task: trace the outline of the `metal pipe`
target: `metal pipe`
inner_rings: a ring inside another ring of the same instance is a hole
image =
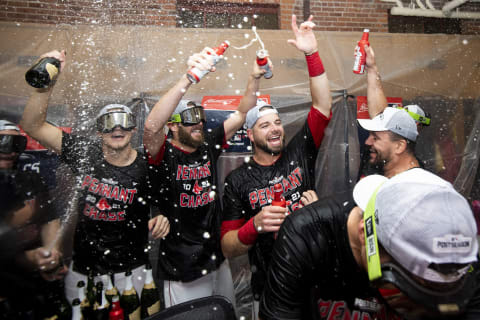
[[[390,12],[392,15],[411,16],[433,17],[436,18],[445,18],[468,19],[480,19],[480,12],[450,12],[447,16],[443,11],[439,10],[433,10],[415,9],[405,8],[393,7]]]
[[[427,9],[421,1],[422,0],[416,0],[416,2],[419,7],[419,8],[423,9]]]
[[[448,2],[442,7],[442,11],[446,13],[451,11],[457,7],[469,1],[470,0],[454,0],[449,2]]]

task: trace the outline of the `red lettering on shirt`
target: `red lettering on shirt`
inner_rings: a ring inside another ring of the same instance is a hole
[[[83,189],[87,186],[90,185],[92,177],[91,179],[91,176],[87,175],[84,178],[83,183],[82,181],[81,189]]]

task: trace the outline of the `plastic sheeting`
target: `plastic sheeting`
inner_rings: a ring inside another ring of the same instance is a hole
[[[249,30],[177,29],[137,26],[88,26],[20,24],[2,22],[0,26],[2,37],[0,44],[0,117],[18,121],[31,89],[25,82],[24,73],[39,55],[54,49],[66,49],[68,62],[53,92],[47,119],[58,125],[77,128],[80,124],[88,124],[102,105],[113,102],[134,104],[138,120],[145,119],[148,110],[178,79],[185,72],[187,57],[207,46],[214,46],[227,39],[233,46],[226,51],[226,59],[217,64],[217,71],[208,75],[198,84],[188,89],[187,98],[199,101],[206,95],[241,95],[244,91],[251,65],[260,46],[258,41],[243,51],[234,49],[250,42],[255,35]],[[421,132],[417,145],[418,157],[424,161],[426,168],[435,172],[455,184],[456,188],[471,200],[480,199],[480,189],[478,173],[480,119],[478,103],[480,78],[480,40],[479,36],[384,34],[372,33],[370,37],[387,96],[402,97],[404,105],[415,102],[432,115],[432,125]],[[316,32],[320,53],[329,78],[333,94],[337,96],[333,109],[333,117],[317,158],[316,189],[323,197],[351,188],[355,182],[360,160],[360,149],[355,118],[355,97],[347,99],[347,95],[366,95],[366,77],[352,74],[354,48],[362,33],[336,32]],[[259,30],[260,34],[274,64],[274,77],[261,83],[261,94],[269,94],[274,105],[278,106],[288,140],[304,122],[310,105],[308,74],[303,55],[285,42],[294,35],[288,30],[272,31]],[[244,256],[232,262],[238,301],[237,311],[248,319],[250,298],[248,282],[250,277],[248,263]],[[221,180],[233,169],[243,162],[246,154],[227,153],[222,156],[218,170]],[[142,145],[140,134],[134,142],[136,146]]]

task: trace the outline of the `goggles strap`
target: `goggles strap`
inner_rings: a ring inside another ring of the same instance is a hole
[[[375,213],[375,205],[377,193],[381,186],[380,184],[371,196],[364,213],[364,230],[366,251],[367,259],[368,275],[370,281],[376,280],[382,276],[379,251],[378,241],[376,232]]]

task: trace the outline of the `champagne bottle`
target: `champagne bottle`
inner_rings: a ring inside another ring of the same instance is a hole
[[[140,304],[138,294],[133,286],[132,279],[132,273],[130,270],[125,273],[126,279],[126,283],[125,288],[120,299],[120,303],[123,309],[125,314],[125,318],[129,320],[140,320]]]
[[[257,57],[256,61],[260,68],[266,70],[266,71],[263,75],[265,79],[269,79],[273,77],[273,74],[271,69],[268,63],[268,55],[269,57],[268,51],[264,49],[261,49],[256,52]]]
[[[61,64],[59,60],[55,58],[51,57],[47,57],[41,59],[36,63],[27,71],[25,75],[25,79],[30,86],[37,88],[46,88],[50,86],[54,82],[56,78],[59,73]]]
[[[285,208],[286,208],[286,201],[284,197],[283,196],[283,189],[282,184],[278,183],[274,185],[274,198],[272,201],[271,205],[274,206],[279,206]],[[279,233],[275,232],[274,237],[276,239],[278,234]]]
[[[142,290],[141,297],[141,315],[142,319],[152,315],[160,311],[160,300],[159,293],[156,287],[152,274],[152,266],[148,263],[146,266],[146,276],[144,285]]]
[[[72,302],[72,320],[82,320],[84,319],[81,308],[81,301],[79,298],[75,298]]]
[[[93,311],[95,320],[108,320],[109,314],[109,304],[105,296],[105,292],[103,288],[103,284],[100,280],[96,285],[97,293],[97,300],[94,305]]]
[[[120,300],[118,296],[119,295],[116,295],[112,297],[112,302],[111,306],[112,306],[109,313],[109,320],[124,320],[124,312],[121,306],[120,305]]]
[[[117,289],[112,281],[113,273],[110,272],[106,275],[102,276],[102,279],[104,279],[104,283],[106,287],[105,294],[106,298],[111,305],[112,301],[113,296],[119,296],[118,289]]]
[[[87,290],[86,295],[91,307],[93,308],[94,305],[97,298],[96,288],[94,282],[94,277],[93,272],[91,269],[88,274],[87,283]]]
[[[93,307],[90,303],[86,295],[86,293],[85,282],[81,280],[82,281],[78,281],[77,285],[78,291],[78,298],[80,302],[80,308],[83,315],[86,319],[90,319],[92,314]]]
[[[187,73],[187,78],[193,83],[198,83],[204,76],[210,72],[210,70],[201,70],[196,67],[192,67]],[[221,59],[225,51],[230,45],[229,41],[225,40],[227,41],[222,42],[219,46],[212,49],[212,50],[216,53],[212,55],[213,63],[214,67]]]

